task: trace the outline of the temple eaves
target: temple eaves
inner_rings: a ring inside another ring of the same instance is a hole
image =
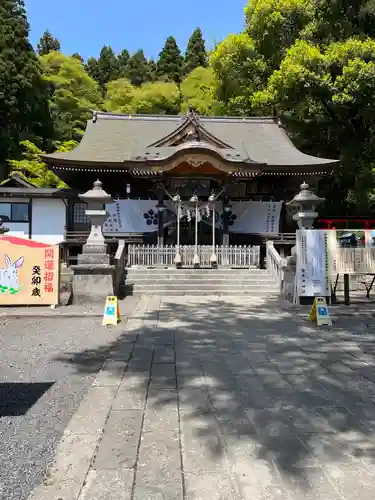
[[[237,165],[244,172],[248,170],[250,165],[258,164],[266,174],[281,175],[292,175],[305,172],[327,173],[333,170],[338,160],[321,158],[305,154],[296,148],[275,117],[214,117],[198,116],[194,113],[189,113],[183,117],[174,115],[121,115],[112,113],[94,112],[94,120],[88,120],[86,131],[79,145],[74,151],[47,155],[42,155],[48,165],[63,169],[75,170],[96,169],[114,170],[134,168],[138,170],[149,169],[150,165],[167,161],[177,155],[196,150],[220,156],[225,163]]]

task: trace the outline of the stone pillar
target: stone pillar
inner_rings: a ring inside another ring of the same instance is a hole
[[[105,241],[102,229],[104,223],[108,216],[105,205],[113,202],[111,196],[102,189],[102,184],[98,179],[94,184],[93,189],[80,196],[80,199],[87,203],[86,213],[91,225],[91,230],[88,238],[86,242],[83,246],[82,254],[78,255],[78,261],[77,265],[71,266],[74,273],[73,282],[73,303],[103,303],[108,295],[113,295],[114,291],[114,278],[115,268],[110,262],[110,256],[108,253],[108,247]]]

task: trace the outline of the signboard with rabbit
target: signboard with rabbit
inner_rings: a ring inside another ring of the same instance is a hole
[[[35,241],[11,236],[0,236],[0,305],[49,305],[58,304],[59,298],[59,246],[50,245]]]

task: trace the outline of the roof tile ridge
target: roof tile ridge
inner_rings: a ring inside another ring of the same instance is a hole
[[[98,120],[111,120],[115,119],[122,120],[138,120],[149,121],[147,120],[153,121],[158,120],[179,121],[182,119],[181,115],[175,115],[153,114],[135,114],[129,113],[127,114],[110,112],[100,111],[93,111],[93,120],[97,121]]]
[[[270,116],[265,116],[261,117],[255,116],[246,116],[242,117],[226,116],[201,116],[200,118],[202,122],[206,121],[235,122],[243,123],[244,122],[249,122],[272,123],[277,123],[277,121],[274,117]]]
[[[178,115],[156,114],[125,113],[118,113],[99,110],[91,110],[93,113],[93,119],[97,120],[99,119],[104,120],[108,119],[131,120],[151,120],[184,121],[189,117],[186,115]],[[225,115],[221,116],[215,116],[199,115],[199,121],[234,122],[240,122],[238,123],[247,122],[272,123],[278,124],[277,118],[270,116],[229,116]]]

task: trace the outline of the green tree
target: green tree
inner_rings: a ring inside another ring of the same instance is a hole
[[[150,70],[147,59],[145,57],[143,50],[139,50],[131,55],[128,63],[127,72],[127,76],[130,81],[132,85],[138,86],[142,84],[151,80]]]
[[[111,47],[104,46],[101,51],[98,61],[98,71],[99,77],[98,82],[102,90],[104,90],[105,85],[110,81],[118,78],[121,71],[118,58],[116,56]]]
[[[80,61],[83,65],[84,64],[84,60],[82,56],[78,53],[73,53],[71,57],[76,59]]]
[[[52,36],[52,34],[47,30],[46,30],[40,40],[37,46],[37,48],[38,54],[42,56],[54,51],[60,51],[60,44],[59,40]]]
[[[375,4],[374,0],[358,0],[354,1],[342,0],[313,0],[314,16],[306,31],[311,40],[326,44],[335,41],[344,40],[352,36],[366,36],[375,37]]]
[[[246,31],[252,40],[256,49],[265,59],[270,70],[277,69],[284,56],[287,49],[299,38],[302,31],[313,18],[313,0],[250,0],[245,10],[245,17]]]
[[[134,96],[135,88],[130,82],[130,81],[124,78],[120,78],[120,79],[112,81],[108,83],[107,88],[106,94],[104,102],[104,109],[107,111],[117,113],[133,113],[133,100]]]
[[[77,140],[81,137],[86,127],[86,122],[92,115],[91,110],[100,108],[101,104],[101,97],[97,83],[88,75],[82,63],[75,58],[65,56],[58,52],[53,52],[40,58],[45,80],[50,85],[50,97],[49,102],[50,110],[56,133],[56,137],[60,140],[68,140],[72,139]]]
[[[127,77],[127,73],[128,65],[130,57],[128,50],[124,49],[118,56],[118,76],[121,77]]]
[[[375,122],[375,41],[371,39],[362,40],[351,38],[344,41],[332,43],[322,49],[306,41],[298,41],[288,51],[278,70],[270,77],[267,88],[253,95],[253,106],[264,112],[273,106],[288,125],[298,143],[305,151],[333,158],[341,158],[341,166],[337,173],[329,196],[332,212],[362,213],[374,206],[374,194],[375,140],[374,136]]]
[[[158,77],[163,77],[168,80],[178,83],[181,81],[182,73],[183,58],[180,50],[174,37],[168,37],[162,50],[159,55],[159,58],[157,64],[157,73]]]
[[[100,71],[98,61],[95,57],[89,57],[86,64],[85,69],[89,76],[98,83],[100,82]]]
[[[174,115],[179,113],[180,109],[180,94],[177,85],[173,82],[157,82],[153,83],[146,83],[136,89],[134,95],[132,102],[133,113],[152,114],[163,114]]]
[[[267,72],[267,64],[262,55],[260,55],[256,49],[254,41],[245,33],[235,35],[229,35],[227,38],[217,45],[216,49],[211,53],[211,64],[219,83],[218,92],[219,99],[223,101],[227,108],[228,113],[237,115],[249,114],[251,111],[251,97],[254,92],[263,88],[266,80]]]
[[[188,74],[196,68],[199,67],[206,67],[208,64],[208,58],[202,32],[200,28],[196,28],[190,38],[188,42],[184,60],[184,70],[185,74]]]
[[[157,80],[157,65],[153,58],[148,61],[150,80],[154,82],[155,81]]]
[[[37,187],[49,187],[66,188],[67,186],[63,181],[47,168],[46,164],[41,160],[40,156],[45,153],[32,142],[27,140],[25,141],[21,141],[22,155],[20,160],[9,160],[11,174],[16,173],[32,184]],[[77,147],[78,143],[74,141],[69,141],[58,144],[57,152],[63,152],[70,151]]]
[[[28,32],[29,28],[26,17],[23,0],[3,0],[0,4],[0,130],[0,177],[4,177],[6,172],[6,159],[15,157],[19,151],[19,142],[24,139],[32,139],[41,144],[51,133],[49,115],[44,84],[42,79],[37,57],[28,40]]]
[[[224,113],[224,104],[218,100],[217,96],[218,82],[212,68],[196,67],[181,83],[180,88],[182,100],[181,109],[181,112],[186,113],[191,105],[200,115],[220,115]]]
[[[172,82],[148,82],[136,87],[131,84],[129,80],[122,78],[111,82],[107,86],[107,91],[104,103],[104,109],[109,112],[132,114],[138,113],[149,114],[177,114],[180,110],[180,95],[179,90],[176,84]]]

